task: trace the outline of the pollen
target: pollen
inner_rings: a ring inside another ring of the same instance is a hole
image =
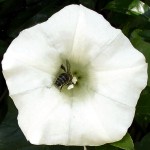
[[[77,79],[75,76],[72,78],[72,83],[75,84],[76,84],[78,80]]]
[[[72,79],[72,84],[71,84],[66,88],[69,90],[73,89],[75,84],[77,83],[77,78],[74,76]]]
[[[69,85],[67,89],[70,90],[74,88],[74,84],[70,84],[72,85]]]

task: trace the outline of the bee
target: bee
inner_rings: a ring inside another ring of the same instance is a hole
[[[55,86],[59,88],[61,92],[61,88],[62,90],[63,86],[68,85],[68,86],[72,84],[73,84],[72,81],[73,77],[70,70],[70,64],[68,60],[66,60],[66,67],[62,64],[60,68],[65,72],[63,73],[61,73],[57,78],[55,82]]]

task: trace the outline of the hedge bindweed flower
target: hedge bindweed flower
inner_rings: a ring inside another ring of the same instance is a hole
[[[113,27],[99,14],[80,5],[70,5],[55,14],[47,21],[25,30],[21,32],[19,36],[12,42],[4,56],[4,59],[2,63],[3,71],[9,90],[11,96],[18,110],[18,121],[19,125],[27,139],[34,144],[42,144],[53,145],[57,144],[68,145],[100,145],[120,140],[126,134],[127,130],[131,124],[134,116],[136,103],[142,90],[146,85],[147,81],[147,65],[144,56],[133,47],[128,39],[123,34],[120,30]]]

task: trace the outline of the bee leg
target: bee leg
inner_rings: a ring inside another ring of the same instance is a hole
[[[74,83],[71,81],[69,82],[65,85],[70,85]]]
[[[63,86],[61,86],[59,90],[60,90],[61,93],[61,91]]]
[[[60,93],[62,89],[63,85],[64,86],[63,84],[60,88]]]

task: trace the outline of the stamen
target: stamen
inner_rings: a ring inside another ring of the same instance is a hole
[[[71,85],[69,85],[67,89],[70,90],[75,87],[74,86],[72,83]]]
[[[72,79],[72,83],[75,84],[77,83],[77,78],[74,76]]]
[[[74,83],[70,85],[66,88],[69,90],[73,89],[75,84],[76,84],[77,80],[78,79],[74,76],[72,79],[72,83]]]

